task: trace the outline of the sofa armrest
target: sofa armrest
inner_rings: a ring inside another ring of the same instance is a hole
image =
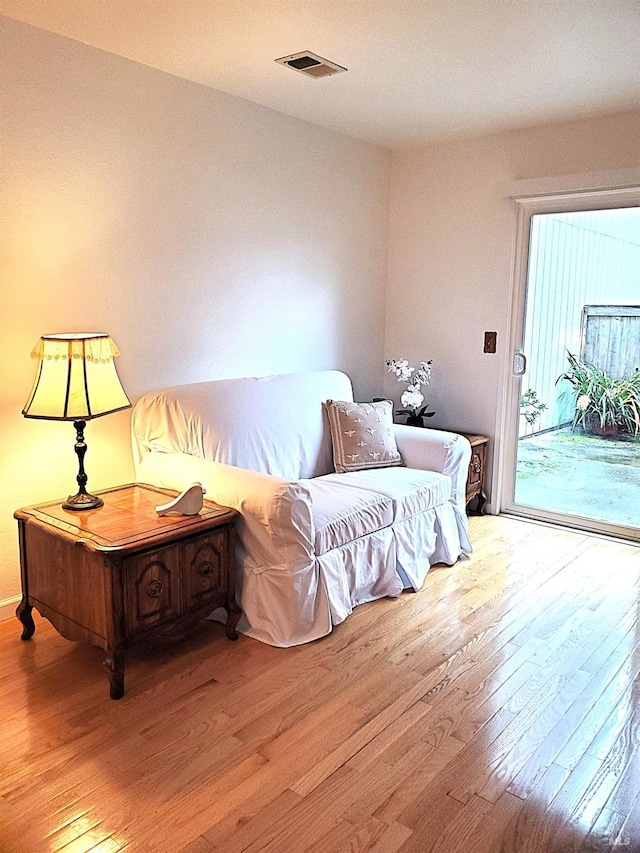
[[[452,501],[458,510],[464,514],[466,510],[466,486],[471,455],[471,447],[469,441],[463,436],[456,433],[426,428],[409,427],[405,425],[394,425],[394,432],[398,448],[407,467],[433,471],[449,475],[452,482]]]
[[[278,477],[196,457],[187,454],[149,452],[136,465],[137,480],[180,491],[193,482],[200,482],[206,490],[206,498],[240,511],[241,542],[245,568],[253,572],[277,568],[290,572],[309,564],[314,558],[314,532],[311,511],[311,497],[305,485]]]

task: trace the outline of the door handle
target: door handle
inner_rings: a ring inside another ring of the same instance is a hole
[[[521,376],[525,374],[527,366],[527,361],[526,357],[523,352],[517,350],[514,354],[514,359],[513,372],[515,376]]]

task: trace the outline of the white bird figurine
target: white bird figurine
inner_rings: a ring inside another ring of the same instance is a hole
[[[199,513],[203,505],[203,497],[206,491],[200,482],[196,482],[187,487],[176,497],[166,504],[155,507],[155,510],[158,516],[173,515],[195,515]]]

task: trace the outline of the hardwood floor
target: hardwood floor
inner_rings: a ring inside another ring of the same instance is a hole
[[[640,548],[507,518],[471,518],[474,555],[468,562],[432,569],[421,592],[361,606],[326,639],[284,651],[244,637],[231,644],[218,624],[203,621],[185,641],[129,655],[125,698],[111,701],[100,650],[69,643],[38,615],[34,640],[21,642],[18,620],[0,623],[0,850],[4,853],[148,853],[358,853],[545,853],[549,851],[640,851]]]

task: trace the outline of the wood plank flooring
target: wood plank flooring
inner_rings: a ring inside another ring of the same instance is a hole
[[[311,853],[544,853],[548,851],[640,851],[640,548],[504,517],[471,518],[474,555],[453,567],[433,567],[421,592],[362,605],[326,639],[292,649],[275,649],[243,636],[231,644],[217,623],[202,622],[186,640],[129,655],[124,699],[109,701],[102,651],[67,642],[36,614],[36,637],[21,643],[18,620],[0,623],[0,852],[5,853]]]

